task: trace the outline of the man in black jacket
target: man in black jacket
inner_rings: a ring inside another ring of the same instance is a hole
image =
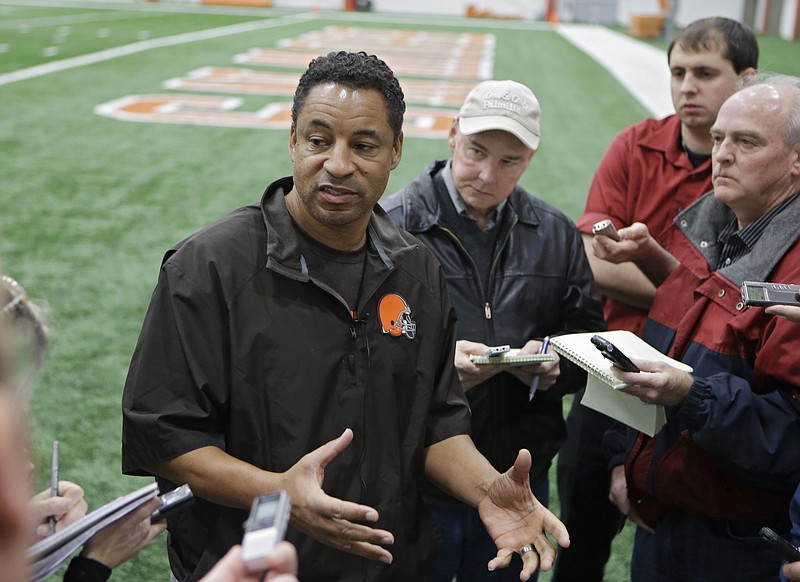
[[[341,51],[315,58],[300,79],[294,98],[288,148],[294,172],[269,184],[259,204],[241,208],[185,239],[166,254],[131,364],[123,399],[123,471],[139,475],[156,474],[163,489],[189,482],[197,502],[168,519],[170,563],[174,577],[182,582],[196,581],[242,537],[242,525],[255,496],[286,489],[293,504],[287,538],[298,548],[299,579],[345,582],[402,582],[428,579],[434,558],[433,529],[418,486],[423,475],[478,510],[498,546],[480,568],[504,568],[514,552],[524,555],[523,581],[539,566],[548,570],[556,553],[546,534],[568,546],[566,528],[532,496],[527,476],[532,458],[523,450],[502,475],[478,451],[469,437],[468,407],[454,367],[455,317],[441,270],[432,254],[375,207],[402,153],[404,100],[399,83],[387,65],[375,56]]]
[[[472,410],[472,434],[477,447],[496,468],[508,466],[520,448],[530,448],[534,459],[530,475],[534,494],[545,503],[548,497],[548,468],[565,437],[561,398],[567,390],[576,390],[585,382],[581,372],[568,363],[552,362],[519,366],[475,365],[469,355],[483,355],[489,346],[508,344],[526,354],[537,354],[546,335],[605,329],[601,306],[579,236],[573,222],[561,212],[525,191],[517,184],[539,147],[540,105],[529,88],[513,81],[486,81],[471,90],[451,128],[448,140],[454,157],[432,163],[417,179],[381,203],[395,223],[425,242],[442,264],[458,319],[455,365]],[[439,528],[442,543],[434,580],[519,580],[520,561],[502,572],[488,573],[480,566],[497,550],[473,510],[430,486],[427,501]]]

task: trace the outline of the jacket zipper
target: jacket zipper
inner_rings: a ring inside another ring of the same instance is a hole
[[[451,237],[463,253],[469,260],[476,275],[476,278],[480,292],[484,299],[484,315],[486,320],[492,320],[492,308],[487,292],[483,289],[482,282],[477,266],[455,233],[446,227],[438,226],[441,230]],[[496,268],[498,260],[508,241],[512,232],[518,223],[518,218],[514,217],[513,221],[510,226],[497,252],[493,257],[489,280],[489,289],[493,286]]]

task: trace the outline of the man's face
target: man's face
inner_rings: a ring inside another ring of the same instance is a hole
[[[711,131],[713,143],[712,156],[712,180],[716,198],[731,208],[736,215],[741,227],[750,224],[794,192],[800,172],[800,147],[790,148],[784,139],[788,118],[791,91],[789,87],[775,87],[767,85],[757,85],[734,94],[722,107]]]
[[[304,215],[317,224],[303,226],[310,232],[320,229],[349,231],[355,228],[365,230],[373,208],[384,192],[390,173],[401,162],[402,136],[395,142],[389,122],[385,98],[376,90],[352,89],[329,83],[315,86],[309,93],[290,135],[290,156],[294,164],[294,186],[304,209]]]
[[[458,129],[456,120],[451,128],[448,141],[453,153],[451,169],[455,185],[470,212],[484,218],[502,202],[507,199],[529,164],[535,152],[527,147],[513,134],[500,130],[492,130],[469,135],[462,134]]]
[[[675,110],[683,125],[692,129],[710,128],[714,121],[722,104],[732,92],[733,87],[739,76],[735,71],[730,61],[722,57],[721,50],[696,52],[688,51],[676,43],[670,55],[671,87],[672,100]],[[748,68],[744,73],[754,71]]]

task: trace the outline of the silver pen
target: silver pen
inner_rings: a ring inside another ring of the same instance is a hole
[[[532,400],[538,388],[540,377],[539,375],[535,375],[532,380],[529,391],[529,402]],[[549,347],[550,340],[550,336],[546,336],[543,341],[541,345],[538,354],[545,354]]]
[[[59,481],[59,467],[60,445],[59,441],[55,440],[52,445],[51,468],[51,497],[56,497],[59,493],[58,483]],[[56,517],[51,515],[49,519],[52,534],[56,532]]]

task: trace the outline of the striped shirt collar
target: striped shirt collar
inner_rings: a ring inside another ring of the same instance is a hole
[[[773,218],[779,214],[797,198],[800,192],[796,192],[781,203],[770,210],[758,219],[740,230],[738,230],[738,222],[735,216],[722,230],[718,237],[718,241],[722,247],[722,251],[717,269],[733,264],[743,256],[750,252],[756,243],[761,237]]]

